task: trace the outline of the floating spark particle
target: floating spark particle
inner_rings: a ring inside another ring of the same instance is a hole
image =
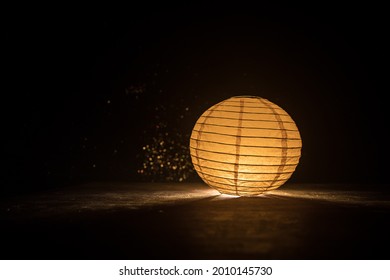
[[[125,94],[128,95],[130,94],[137,95],[144,93],[146,88],[145,84],[140,84],[142,85],[132,85],[125,89]]]

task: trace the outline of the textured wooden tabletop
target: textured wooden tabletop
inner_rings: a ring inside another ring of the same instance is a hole
[[[201,183],[185,183],[179,184],[150,183],[97,182],[44,192],[32,195],[8,197],[0,199],[0,234],[2,242],[0,259],[390,259],[389,227],[390,194],[383,185],[381,189],[373,186],[289,184],[265,195],[253,197],[236,197],[223,195]]]

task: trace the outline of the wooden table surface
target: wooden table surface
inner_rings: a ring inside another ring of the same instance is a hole
[[[29,195],[9,197],[0,199],[0,233],[2,244],[0,251],[0,259],[210,259],[390,259],[390,192],[383,188],[379,190],[371,186],[289,184],[265,195],[254,197],[235,197],[223,195],[201,183],[184,183],[180,184],[152,183],[96,182]]]

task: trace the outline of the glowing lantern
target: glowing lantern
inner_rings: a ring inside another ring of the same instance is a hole
[[[205,183],[222,193],[233,195],[245,196],[262,194],[266,191],[276,189],[285,183],[292,175],[299,161],[302,144],[299,131],[294,121],[283,109],[266,99],[254,96],[236,96],[223,101],[213,106],[203,113],[197,121],[191,134],[190,145],[191,158],[196,171]]]

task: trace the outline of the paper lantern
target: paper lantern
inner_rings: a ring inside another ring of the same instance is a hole
[[[213,106],[203,113],[197,121],[192,131],[190,142],[190,152],[194,168],[205,183],[224,194],[243,196],[258,195],[270,190],[274,190],[284,184],[292,175],[300,159],[302,143],[299,131],[293,119],[280,107],[266,99],[254,96],[236,96],[223,101]]]

